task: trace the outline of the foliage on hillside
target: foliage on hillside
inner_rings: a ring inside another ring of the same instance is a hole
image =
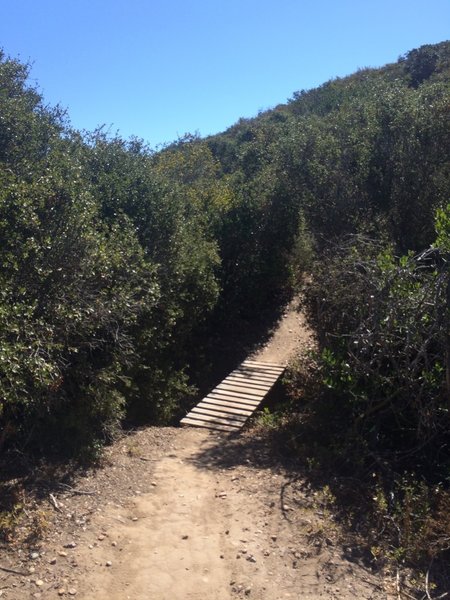
[[[291,285],[298,286],[306,269],[313,275],[305,290],[308,311],[318,333],[319,351],[311,368],[300,364],[293,373],[290,387],[293,400],[290,420],[285,431],[294,452],[334,476],[357,476],[361,486],[359,492],[366,500],[366,538],[376,563],[388,555],[400,561],[434,561],[447,552],[450,527],[444,513],[450,501],[448,456],[450,356],[448,333],[450,146],[450,42],[414,49],[396,63],[381,69],[365,69],[347,78],[333,80],[316,89],[296,93],[289,103],[250,120],[242,120],[223,134],[206,140],[220,166],[223,177],[257,204],[269,218],[257,250],[262,259],[254,269],[256,276],[270,267],[285,281],[289,269]],[[355,513],[355,525],[361,527],[361,507]]]
[[[356,448],[360,468],[367,468],[370,455],[392,475],[377,480],[387,498],[402,478],[439,489],[437,507],[449,485],[449,465],[445,455],[449,426],[448,294],[450,155],[450,42],[413,49],[396,63],[325,83],[315,90],[296,92],[290,101],[252,119],[243,119],[224,133],[203,140],[189,135],[155,154],[140,141],[110,137],[100,130],[86,135],[71,129],[62,110],[47,107],[38,91],[29,86],[27,65],[0,55],[0,427],[0,450],[79,452],[111,437],[122,419],[167,421],[195,388],[197,370],[211,358],[211,349],[301,285],[305,271],[314,275],[306,293],[311,318],[316,322],[320,347],[316,370],[302,393],[293,385],[293,396],[305,398],[294,410],[318,417],[323,401],[342,426],[330,429],[329,449]],[[396,507],[408,498],[404,488]]]

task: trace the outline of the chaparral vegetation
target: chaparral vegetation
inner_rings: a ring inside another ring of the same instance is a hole
[[[0,453],[11,457],[18,452],[29,456],[93,458],[124,423],[169,423],[192,400],[230,336],[250,328],[298,291],[317,334],[318,352],[291,367],[286,385],[289,400],[276,420],[274,436],[285,450],[302,461],[311,478],[326,478],[337,502],[342,502],[342,518],[359,529],[375,566],[390,560],[423,567],[449,558],[450,540],[450,42],[413,49],[395,63],[328,82],[316,89],[296,92],[289,101],[250,119],[243,119],[223,133],[203,139],[189,135],[156,152],[139,139],[124,139],[102,131],[74,131],[64,110],[47,106],[39,91],[28,82],[29,67],[1,52],[0,56]]]

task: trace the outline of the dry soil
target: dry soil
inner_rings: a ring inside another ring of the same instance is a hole
[[[23,538],[31,525],[40,528],[40,540],[13,542],[1,552],[0,595],[2,600],[47,599],[74,597],[85,600],[220,600],[244,598],[258,600],[305,599],[350,599],[379,600],[389,598],[389,582],[349,558],[348,548],[342,547],[339,527],[320,493],[309,488],[306,482],[292,475],[272,453],[261,430],[255,427],[236,435],[191,428],[149,428],[126,435],[107,451],[101,468],[84,473],[67,485],[57,485],[29,508],[23,527]],[[299,343],[305,348],[313,342],[302,317],[291,305],[286,312],[272,340],[253,358],[284,363],[295,353]]]

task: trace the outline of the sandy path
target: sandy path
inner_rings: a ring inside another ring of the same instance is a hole
[[[87,600],[221,600],[243,598],[266,600],[331,598],[335,599],[360,598],[365,600],[386,598],[375,578],[360,567],[345,560],[331,539],[323,543],[324,517],[310,509],[297,511],[286,503],[294,501],[285,494],[290,478],[274,470],[252,467],[251,454],[264,452],[223,434],[187,428],[178,431],[174,440],[173,452],[158,463],[155,470],[153,492],[130,499],[126,507],[109,507],[92,525],[104,540],[83,546],[77,551],[77,562],[86,572],[84,579],[78,582],[78,597]],[[296,490],[296,498],[306,502],[307,496]],[[333,526],[329,524],[329,537],[333,538]]]
[[[246,459],[247,443],[223,434],[189,428],[177,431],[172,452],[157,463],[154,474],[152,493],[134,497],[126,507],[108,508],[97,525],[107,533],[108,544],[96,544],[79,555],[79,561],[96,567],[80,587],[78,596],[86,599],[109,600],[220,600],[249,597],[261,600],[332,598],[380,598],[385,597],[366,573],[343,559],[338,549],[323,543],[323,515],[310,510],[295,511],[289,516],[284,492],[290,482],[287,475],[251,466],[257,450],[252,448]],[[310,346],[311,338],[302,315],[297,313],[292,304],[285,313],[271,340],[252,358],[285,364],[301,344]],[[331,538],[334,525],[328,523]]]
[[[198,468],[192,461],[193,455],[203,445],[214,439],[207,433],[192,429],[183,431],[173,452],[158,463],[154,475],[154,493],[138,496],[130,502],[127,508],[111,508],[103,515],[101,529],[106,529],[108,540],[118,545],[98,544],[79,559],[93,561],[99,568],[81,593],[84,598],[120,600],[127,598],[135,600],[184,598],[188,599],[229,598],[228,590],[231,574],[228,561],[224,560],[233,550],[224,530],[230,527],[230,516],[234,511],[220,495],[219,483],[208,470]],[[109,560],[113,563],[110,567],[106,566]]]
[[[386,599],[382,581],[348,558],[348,552],[340,545],[338,527],[320,499],[320,494],[279,464],[272,455],[264,437],[252,431],[232,435],[193,428],[162,428],[139,432],[117,443],[109,455],[115,458],[106,467],[74,485],[97,490],[95,496],[57,496],[63,511],[52,514],[57,520],[47,541],[39,546],[38,560],[11,562],[12,566],[21,570],[31,565],[28,578],[4,574],[0,594],[5,600],[50,599],[73,596],[85,600],[221,600],[231,599],[280,600],[286,598],[308,600],[328,598],[338,600],[357,598],[368,600]],[[285,314],[271,341],[255,356],[260,360],[286,362],[301,340],[306,346],[312,342],[303,320],[291,307]]]
[[[271,337],[263,348],[254,353],[251,357],[256,360],[286,364],[297,352],[309,349],[313,344],[311,331],[308,328],[304,314],[298,312],[295,308],[299,300],[293,300],[284,312],[284,313]]]
[[[109,539],[118,541],[113,553],[110,546],[100,545],[93,549],[90,560],[102,567],[109,559],[114,564],[109,568],[99,569],[82,593],[84,598],[141,600],[151,598],[156,600],[183,599],[227,599],[240,592],[247,595],[269,577],[264,573],[256,580],[252,575],[252,571],[261,571],[262,565],[256,567],[256,559],[249,552],[248,532],[256,528],[249,516],[252,508],[251,500],[247,501],[237,493],[234,476],[227,470],[216,473],[201,456],[215,451],[220,438],[203,430],[187,429],[180,432],[173,454],[162,460],[155,469],[155,492],[134,500],[125,514],[121,511],[109,511],[104,517]],[[247,551],[242,560],[236,558],[241,548]],[[124,520],[122,524],[117,524],[118,519]]]

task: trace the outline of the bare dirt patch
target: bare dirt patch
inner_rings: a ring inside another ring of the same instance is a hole
[[[62,513],[50,506],[49,528],[42,541],[31,550],[7,553],[8,565],[27,575],[2,574],[0,580],[1,596],[8,599],[43,598],[53,599],[73,595],[85,599],[140,599],[252,598],[275,600],[283,598],[361,598],[378,600],[387,597],[382,580],[368,570],[345,557],[346,550],[339,545],[339,528],[332,515],[323,509],[321,499],[283,468],[272,454],[264,438],[250,431],[235,437],[203,430],[163,428],[141,431],[127,437],[108,452],[108,461],[103,468],[76,481],[73,489],[96,493],[86,496],[65,492],[54,495]]]

